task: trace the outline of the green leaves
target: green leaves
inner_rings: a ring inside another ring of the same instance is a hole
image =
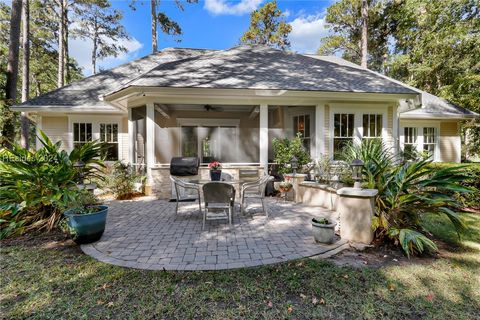
[[[411,254],[418,253],[422,253],[425,251],[434,252],[438,250],[438,249],[434,242],[421,233],[414,230],[408,229],[400,229],[398,232],[398,239],[402,248],[409,258]],[[394,235],[397,236],[397,234],[395,231]]]
[[[293,171],[288,167],[294,155],[298,159],[298,163],[299,171],[301,171],[303,166],[311,162],[312,161],[310,156],[303,146],[300,132],[296,137],[291,140],[287,138],[281,139],[274,138],[272,143],[275,156],[274,160],[278,167],[278,173],[287,173]]]
[[[291,25],[285,22],[282,12],[278,8],[275,0],[265,4],[264,6],[252,12],[250,19],[250,28],[244,33],[240,39],[241,43],[259,44],[277,47],[283,50],[290,48],[290,43],[288,36],[292,29]]]

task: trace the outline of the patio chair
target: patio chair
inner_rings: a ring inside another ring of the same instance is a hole
[[[202,231],[205,227],[206,220],[228,219],[230,227],[232,223],[232,215],[234,210],[235,192],[235,188],[231,184],[223,182],[210,182],[203,185],[204,205],[205,209],[203,215],[203,224]],[[209,212],[211,215],[209,216]]]
[[[267,185],[269,181],[271,181],[275,178],[269,175],[264,175],[264,176],[255,181],[251,182],[244,183],[242,186],[240,196],[240,204],[242,215],[245,211],[245,199],[260,199],[262,204],[263,211],[268,218],[268,212],[265,205],[265,190]]]
[[[170,178],[173,183],[175,189],[176,201],[176,206],[175,215],[178,211],[179,202],[181,201],[198,200],[200,213],[202,213],[201,203],[200,190],[199,185],[187,182],[171,175]],[[195,191],[196,195],[191,195],[185,192],[181,192],[181,188],[184,191],[192,190]]]

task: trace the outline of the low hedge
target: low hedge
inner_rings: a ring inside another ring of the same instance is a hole
[[[456,194],[457,199],[467,208],[480,208],[480,163],[464,163],[460,164],[456,163],[432,163],[431,165],[436,168],[441,169],[448,167],[461,166],[463,167],[462,172],[470,178],[460,183],[464,186],[471,188],[474,191],[470,193],[460,193]]]

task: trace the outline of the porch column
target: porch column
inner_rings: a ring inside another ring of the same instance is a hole
[[[318,104],[320,105],[316,105],[315,110],[315,158],[318,159],[321,157],[325,149],[325,142],[326,144],[324,132],[325,118],[325,109],[323,103],[322,105]]]
[[[147,183],[150,188],[150,191],[153,184],[152,169],[155,163],[155,121],[154,116],[155,112],[153,103],[147,103],[146,108],[146,146],[145,155],[147,170]]]
[[[260,104],[259,123],[260,128],[259,137],[260,165],[264,168],[265,172],[268,172],[268,104]]]
[[[131,164],[135,164],[137,162],[135,158],[135,151],[136,139],[135,135],[136,131],[136,123],[133,119],[132,112],[132,108],[128,108],[128,141],[129,161]]]

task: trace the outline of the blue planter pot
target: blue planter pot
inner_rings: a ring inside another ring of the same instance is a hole
[[[210,170],[210,173],[211,181],[220,181],[221,179],[221,170]]]
[[[108,206],[100,205],[95,207],[97,207],[99,211],[93,213],[83,214],[78,214],[73,212],[69,210],[64,213],[64,215],[67,219],[68,226],[73,230],[74,236],[74,241],[79,244],[82,244],[94,242],[100,239],[103,234],[105,227],[108,210]]]

